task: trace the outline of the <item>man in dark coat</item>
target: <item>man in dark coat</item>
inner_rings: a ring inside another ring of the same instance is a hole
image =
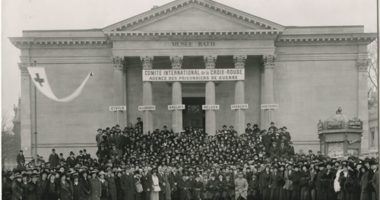
[[[41,198],[38,195],[38,175],[35,173],[34,172],[31,176],[31,182],[29,182],[28,186],[27,195],[27,199],[30,200],[38,200]]]
[[[71,150],[70,155],[66,160],[66,163],[68,167],[73,168],[74,168],[74,167],[77,163],[77,161],[73,152]]]
[[[23,152],[24,151],[20,150],[18,155],[17,156],[17,168],[20,170],[24,168],[25,162],[25,158],[23,154]]]
[[[38,183],[38,196],[42,199],[46,199],[46,191],[48,182],[47,178],[48,174],[46,170],[45,172],[44,169],[41,173],[41,179]]]
[[[270,182],[270,178],[271,176],[269,167],[266,167],[264,171],[262,171],[259,175],[259,186],[262,197],[263,200],[269,200],[270,196],[270,187],[269,189]]]
[[[90,187],[90,183],[87,176],[87,172],[86,171],[82,171],[81,174],[81,176],[79,180],[79,200],[89,200],[90,193],[91,189]]]
[[[333,186],[334,181],[335,177],[335,172],[332,168],[331,166],[332,166],[331,162],[329,162],[326,164],[326,168],[324,171],[321,176],[320,181],[322,187],[321,188],[322,191],[318,197],[319,200],[326,200],[333,199],[335,198],[335,194]]]
[[[73,200],[79,200],[80,190],[79,179],[78,174],[74,173],[73,178]]]
[[[12,200],[21,200],[22,198],[23,193],[23,189],[21,185],[22,180],[22,176],[21,175],[17,173],[15,176],[15,179],[12,184]]]
[[[107,173],[107,176],[105,178],[108,183],[108,190],[111,198],[109,199],[113,200],[116,200],[118,195],[117,193],[117,189],[115,180],[115,176],[113,172],[112,172],[110,168]]]
[[[372,160],[371,165],[372,175],[373,173],[371,180],[370,180],[373,190],[372,195],[372,199],[374,200],[378,200],[379,198],[379,177],[378,166],[378,162],[374,160]]]
[[[301,196],[301,177],[300,167],[299,165],[295,165],[294,167],[294,171],[289,177],[292,182],[292,189],[293,187],[292,196],[291,200],[299,200]]]
[[[277,168],[275,168],[274,167],[273,172],[270,177],[270,188],[271,190],[270,195],[270,199],[279,199],[280,195],[280,189],[283,187],[284,179],[283,175],[279,172]]]
[[[50,167],[52,168],[56,168],[59,163],[59,157],[57,153],[56,155],[55,149],[52,149],[52,153],[50,154],[49,159]]]
[[[134,178],[131,169],[127,169],[126,172],[126,174],[122,175],[121,180],[121,187],[123,191],[124,195],[124,200],[134,199],[135,195],[135,189]]]

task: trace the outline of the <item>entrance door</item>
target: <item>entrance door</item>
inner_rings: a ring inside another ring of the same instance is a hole
[[[205,112],[206,111],[202,110],[202,105],[205,104],[205,98],[203,97],[184,97],[181,102],[185,105],[185,109],[183,111],[183,126],[185,129],[190,127],[195,128],[200,128],[204,129],[205,127]]]

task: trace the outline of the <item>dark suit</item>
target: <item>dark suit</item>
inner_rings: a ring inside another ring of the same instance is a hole
[[[79,200],[89,200],[90,193],[91,189],[90,183],[88,179],[81,178],[79,182],[79,191],[78,195]]]
[[[60,186],[60,192],[59,197],[60,195],[60,200],[73,200],[73,188],[71,184],[72,183],[67,182],[66,181],[64,185],[61,181]]]
[[[134,179],[132,174],[124,174],[126,175],[122,175],[121,180],[121,186],[124,196],[124,200],[127,200],[134,199],[135,195],[135,188]]]

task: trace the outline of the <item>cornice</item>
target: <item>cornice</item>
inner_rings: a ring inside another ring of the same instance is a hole
[[[175,1],[156,8],[150,10],[141,14],[122,21],[106,27],[102,30],[107,31],[114,31],[131,30],[135,27],[154,20],[163,16],[168,15],[181,9],[190,6],[199,6],[229,17],[234,18],[243,22],[246,23],[261,27],[263,29],[274,29],[283,30],[284,27],[278,24],[238,10],[217,2],[206,0],[183,0],[181,1]]]
[[[202,40],[200,39],[209,40],[223,40],[221,39],[227,40],[240,39],[244,40],[255,39],[274,39],[282,32],[277,30],[251,30],[247,31],[182,31],[178,32],[174,31],[168,32],[148,32],[126,31],[117,31],[105,32],[105,35],[112,40],[177,40]]]
[[[87,47],[96,48],[105,48],[112,47],[112,42],[108,40],[108,39],[104,37],[100,38],[60,38],[59,37],[55,38],[41,38],[21,37],[14,37],[10,38],[11,43],[14,45],[18,48],[22,49],[23,48],[36,48],[34,47],[42,48],[46,47],[47,48],[52,48],[56,47],[61,48],[69,47],[70,48],[74,47],[83,48]]]
[[[317,34],[311,35],[313,34],[295,35],[281,35],[277,38],[276,43],[277,46],[293,44],[300,44],[321,43],[357,43],[368,44],[375,40],[377,38],[377,34],[375,33],[349,33],[345,34]]]

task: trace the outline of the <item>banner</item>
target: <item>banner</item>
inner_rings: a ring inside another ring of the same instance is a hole
[[[28,71],[32,81],[36,87],[42,94],[51,99],[58,102],[67,102],[71,101],[80,95],[83,89],[89,78],[93,75],[92,72],[89,73],[79,87],[71,94],[66,97],[62,98],[57,98],[51,89],[51,88],[48,81],[47,76],[43,67],[28,67]]]
[[[245,80],[245,69],[238,69],[232,68],[230,69],[179,69],[157,70],[143,70],[142,77],[143,81],[163,82],[180,81],[230,81]]]

